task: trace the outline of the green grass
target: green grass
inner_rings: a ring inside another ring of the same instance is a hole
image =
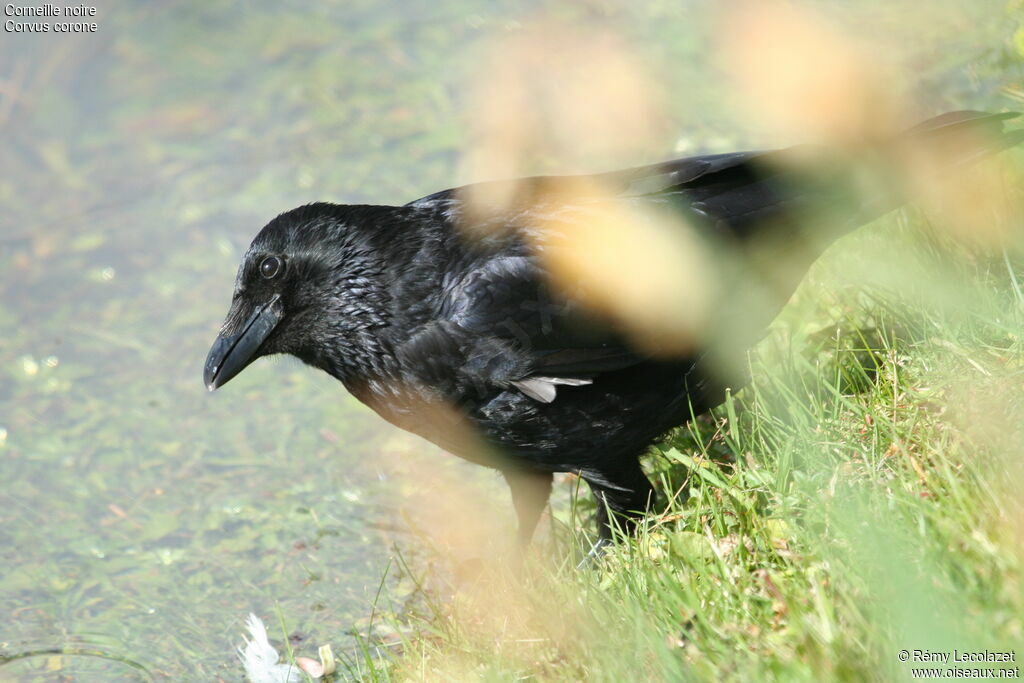
[[[444,580],[423,572],[423,609],[394,622],[407,635],[395,656],[364,664],[358,675],[368,680],[888,680],[910,678],[912,664],[898,661],[898,650],[1014,650],[1024,635],[1024,595],[1020,576],[1024,547],[1024,510],[1020,495],[1024,403],[1024,301],[1014,280],[1022,271],[1010,252],[983,255],[935,243],[906,215],[881,221],[833,249],[816,268],[750,361],[754,382],[719,408],[675,432],[646,458],[648,471],[658,484],[660,502],[636,538],[621,542],[596,570],[575,570],[573,561],[591,530],[589,495],[566,500],[578,482],[563,484],[551,532],[541,539],[522,573],[507,570],[510,556],[493,556],[473,577]],[[884,281],[888,261],[902,264],[899,291]],[[943,285],[960,293],[952,299],[933,296]]]

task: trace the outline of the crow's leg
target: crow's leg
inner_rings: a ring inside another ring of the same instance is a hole
[[[632,460],[626,465],[622,465],[610,471],[585,471],[581,473],[593,492],[597,502],[597,517],[599,537],[586,556],[578,565],[580,569],[592,567],[603,554],[613,538],[613,526],[631,535],[636,529],[637,520],[645,514],[654,497],[653,487],[643,473],[637,460]]]
[[[534,471],[523,469],[510,468],[501,471],[511,490],[512,499],[518,518],[518,540],[520,547],[525,548],[529,544],[541,515],[549,499],[552,487],[553,474],[549,472]]]
[[[638,460],[631,459],[616,463],[618,467],[604,471],[585,471],[581,474],[591,487],[597,501],[597,518],[599,526],[599,540],[596,547],[602,547],[612,540],[614,526],[631,535],[635,530],[637,520],[644,515],[653,499],[653,487],[643,473]]]

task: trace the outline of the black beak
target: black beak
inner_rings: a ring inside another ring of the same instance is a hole
[[[266,338],[278,324],[284,315],[283,307],[280,303],[279,296],[275,295],[270,301],[255,310],[248,318],[236,334],[220,334],[211,347],[204,368],[204,382],[210,392],[226,383],[240,372],[257,357],[256,353]]]

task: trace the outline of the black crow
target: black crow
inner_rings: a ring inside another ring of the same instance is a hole
[[[613,523],[629,528],[648,507],[653,490],[637,459],[660,435],[722,402],[726,386],[744,382],[722,369],[745,366],[744,356],[778,313],[819,251],[838,236],[899,206],[897,193],[877,190],[894,182],[868,183],[828,149],[795,148],[781,151],[703,155],[602,175],[572,177],[573,185],[602,188],[593,196],[559,192],[566,178],[533,178],[518,182],[519,201],[493,209],[467,204],[465,187],[436,193],[402,206],[311,204],[281,214],[259,232],[241,262],[230,310],[205,363],[204,381],[212,392],[260,356],[285,352],[329,373],[382,417],[462,457],[499,469],[509,484],[519,523],[519,541],[528,543],[549,496],[553,472],[575,472],[587,481],[597,498],[601,544],[609,540]],[[715,334],[696,335],[690,348],[660,354],[650,343],[640,343],[617,321],[587,307],[569,288],[552,286],[543,252],[552,245],[542,226],[585,221],[597,211],[619,204],[656,206],[675,213],[710,243],[730,248],[730,265],[707,264],[719,277],[711,307]],[[874,158],[905,145],[952,151],[937,158],[954,168],[1018,143],[1024,132],[1003,133],[1002,121],[1015,115],[957,111],[927,121],[886,145]],[[769,295],[751,299],[749,289],[763,286]],[[477,440],[463,438],[460,422],[470,426]],[[893,180],[899,180],[898,164],[886,166]]]

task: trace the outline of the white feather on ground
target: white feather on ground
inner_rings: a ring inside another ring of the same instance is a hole
[[[303,672],[296,666],[289,663],[280,663],[280,655],[269,643],[265,626],[261,619],[254,614],[250,614],[246,623],[250,636],[243,647],[237,649],[248,679],[252,683],[301,683],[304,679]]]

